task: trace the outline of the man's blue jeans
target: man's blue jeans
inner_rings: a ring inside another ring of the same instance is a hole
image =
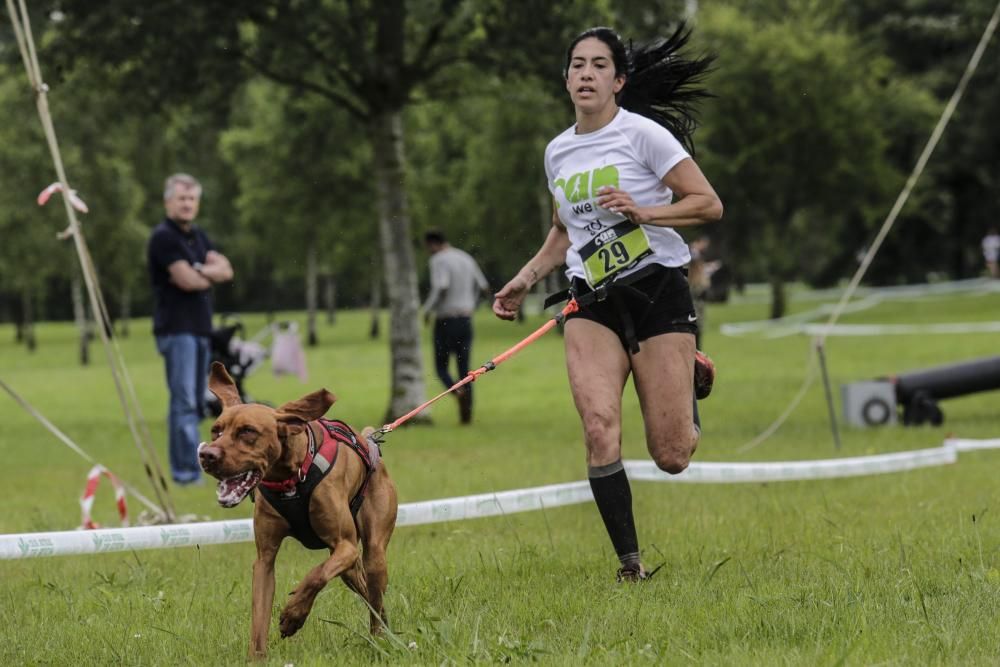
[[[209,360],[209,338],[187,334],[172,334],[156,337],[157,348],[165,361],[167,383],[170,395],[168,419],[169,445],[169,463],[174,481],[183,484],[197,481],[201,474],[197,451],[200,440],[199,424],[203,415]]]

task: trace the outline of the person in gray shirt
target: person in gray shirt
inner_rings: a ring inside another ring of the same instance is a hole
[[[450,245],[441,231],[432,230],[425,233],[425,244],[430,256],[430,291],[423,306],[425,321],[434,319],[433,340],[436,372],[447,389],[464,377],[469,373],[469,359],[473,336],[472,315],[480,298],[490,295],[488,283],[476,261],[467,253]],[[472,387],[471,383],[456,390],[455,394],[459,404],[461,424],[470,424],[472,417]],[[456,360],[458,379],[453,378],[450,372],[450,360],[453,355]]]

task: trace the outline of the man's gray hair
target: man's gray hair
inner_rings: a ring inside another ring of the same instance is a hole
[[[175,187],[178,185],[196,189],[199,197],[202,191],[202,185],[197,179],[190,175],[185,173],[175,173],[167,178],[165,182],[164,193],[164,201],[168,200],[173,196]]]

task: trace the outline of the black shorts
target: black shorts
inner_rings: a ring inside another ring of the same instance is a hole
[[[697,318],[688,281],[682,268],[655,265],[650,272],[632,283],[628,283],[628,277],[608,288],[607,299],[583,304],[579,310],[568,315],[566,319],[581,318],[596,322],[615,332],[625,349],[637,352],[639,342],[664,333],[686,333],[695,334],[697,330]],[[579,298],[593,291],[582,278],[574,278],[572,284],[573,293]]]

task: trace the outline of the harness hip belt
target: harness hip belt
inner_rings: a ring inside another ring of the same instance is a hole
[[[626,290],[639,296],[651,304],[656,300],[662,287],[662,283],[652,297],[631,285],[666,267],[658,264],[651,263],[623,277],[616,277],[584,294],[578,294],[575,286],[550,295],[544,300],[543,309],[572,298],[576,300],[578,305],[582,308],[597,302],[608,300],[613,304],[624,328],[624,336],[632,354],[639,353],[639,345],[636,337],[635,324],[628,309],[621,297],[621,291]]]

